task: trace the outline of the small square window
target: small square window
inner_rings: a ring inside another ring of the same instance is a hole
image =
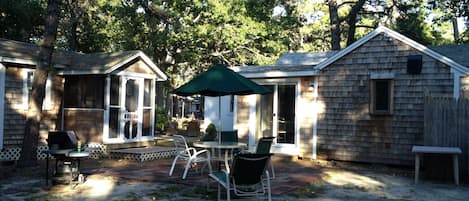
[[[370,113],[373,114],[381,114],[388,115],[393,113],[393,95],[394,81],[390,79],[373,79],[372,81],[371,79],[370,108]]]

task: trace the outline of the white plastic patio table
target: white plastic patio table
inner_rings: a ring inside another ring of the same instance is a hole
[[[193,145],[194,147],[210,149],[212,150],[212,153],[214,153],[213,150],[216,149],[223,150],[229,150],[247,147],[247,145],[246,143],[236,142],[224,142],[220,143],[217,141],[197,141],[193,143]],[[225,168],[226,166],[228,173],[229,171],[228,158],[228,152],[226,151],[225,154],[224,158]],[[220,154],[221,152],[219,151],[218,153]]]
[[[461,149],[458,147],[447,147],[427,146],[412,146],[412,151],[415,155],[415,182],[417,185],[419,178],[420,156],[422,154],[451,154],[453,159],[453,168],[455,184],[459,186],[459,174],[458,159],[458,155],[462,153]]]

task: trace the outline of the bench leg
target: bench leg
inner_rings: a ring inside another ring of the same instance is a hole
[[[419,175],[420,159],[420,154],[416,153],[418,154],[415,154],[415,173],[414,173],[415,175],[414,180],[415,184],[417,184],[419,179]]]
[[[453,162],[454,180],[456,185],[459,185],[459,172],[458,161],[458,157],[455,153],[453,156]]]

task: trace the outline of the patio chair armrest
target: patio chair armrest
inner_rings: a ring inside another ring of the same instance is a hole
[[[196,157],[201,154],[206,153],[209,159],[210,157],[210,151],[206,149],[202,149],[204,150],[195,151],[194,153],[194,157],[195,155]]]

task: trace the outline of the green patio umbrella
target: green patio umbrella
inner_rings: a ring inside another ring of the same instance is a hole
[[[193,79],[176,89],[171,92],[171,93],[182,96],[187,96],[199,94],[205,96],[219,97],[218,100],[219,103],[218,108],[219,124],[218,131],[220,134],[221,128],[221,100],[220,96],[231,95],[239,95],[260,94],[264,94],[271,93],[270,90],[250,80],[228,68],[222,64],[216,64],[208,70],[200,74]],[[220,136],[217,137],[220,139]]]

